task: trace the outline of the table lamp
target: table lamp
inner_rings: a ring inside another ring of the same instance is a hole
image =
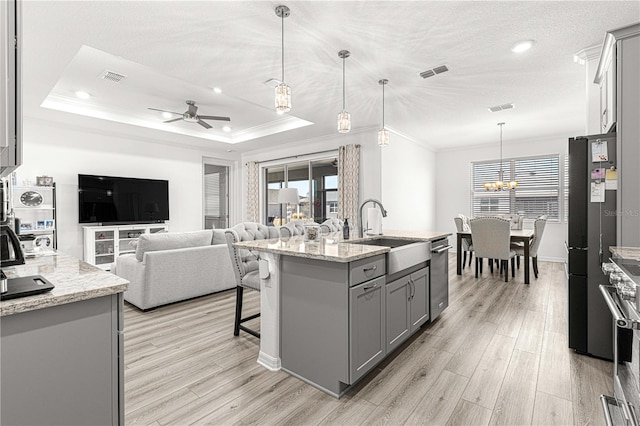
[[[296,204],[297,208],[299,201],[298,188],[283,188],[279,190],[278,197],[278,204],[287,204],[287,220],[288,218],[288,204]]]

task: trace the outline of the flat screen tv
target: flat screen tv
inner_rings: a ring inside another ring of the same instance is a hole
[[[140,223],[156,223],[169,220],[169,209],[168,180],[161,180],[78,174],[79,205],[79,223],[88,223],[119,224]]]

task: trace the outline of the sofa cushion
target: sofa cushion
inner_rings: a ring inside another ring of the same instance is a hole
[[[226,240],[225,236],[224,229],[213,229],[213,235],[211,243],[213,245],[222,244],[226,244]]]
[[[144,257],[145,252],[177,249],[182,248],[206,246],[211,244],[212,238],[212,230],[203,230],[199,231],[148,234],[141,235],[138,241],[135,255],[137,260],[142,262]]]

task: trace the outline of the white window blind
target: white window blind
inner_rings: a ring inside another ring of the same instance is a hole
[[[484,187],[484,183],[496,181],[499,175],[500,167],[500,160],[477,162],[472,163],[471,190],[471,210],[474,216],[490,214],[519,214],[529,219],[534,219],[541,215],[548,215],[550,220],[560,220],[560,171],[559,167],[560,159],[559,155],[549,155],[549,156],[503,159],[502,166],[505,182],[516,180],[519,184],[514,190],[496,191],[487,191]]]

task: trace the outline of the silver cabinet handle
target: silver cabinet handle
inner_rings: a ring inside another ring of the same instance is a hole
[[[451,245],[450,245],[449,245],[436,249],[432,250],[432,253],[438,254],[446,251],[453,248],[452,247]]]
[[[376,284],[375,284],[368,286],[364,286],[363,289],[365,291],[379,287],[378,286],[377,282]]]
[[[377,265],[372,265],[374,266],[363,268],[364,273],[365,272],[374,271],[377,269]]]

